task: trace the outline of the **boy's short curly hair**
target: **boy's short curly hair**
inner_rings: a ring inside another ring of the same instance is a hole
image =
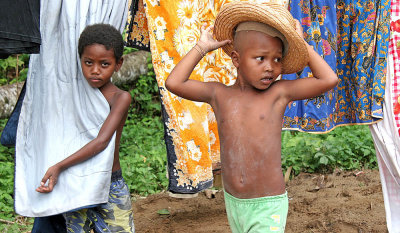
[[[113,49],[115,57],[117,61],[122,57],[123,53],[124,45],[122,36],[120,32],[116,28],[111,25],[107,24],[94,24],[86,27],[82,32],[79,39],[78,44],[78,49],[79,57],[81,57],[85,47],[89,45],[96,44],[100,44],[105,46],[107,50]]]

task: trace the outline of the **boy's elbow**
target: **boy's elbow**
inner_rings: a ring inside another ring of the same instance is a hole
[[[332,88],[336,87],[339,81],[339,80],[336,74],[330,79],[331,88]]]
[[[98,147],[100,151],[103,151],[108,145],[110,141],[110,139],[102,138],[103,137],[99,137],[95,139],[97,140],[96,141],[97,147]]]
[[[171,87],[171,82],[169,78],[168,77],[165,83],[165,86],[168,91],[170,91]]]
[[[330,90],[337,86],[338,82],[338,78],[336,74],[333,74],[324,78],[324,84],[325,82],[324,86],[326,87],[326,91]]]
[[[174,92],[174,90],[175,86],[173,81],[169,78],[168,77],[165,83],[165,86],[168,91],[173,92]]]

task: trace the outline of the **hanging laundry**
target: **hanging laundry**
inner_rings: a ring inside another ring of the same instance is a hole
[[[374,141],[380,174],[386,215],[387,226],[390,233],[400,233],[400,154],[400,138],[397,130],[395,126],[396,124],[393,112],[394,111],[392,98],[393,84],[394,80],[399,79],[399,76],[393,75],[396,73],[394,68],[396,63],[393,56],[389,54],[387,74],[387,81],[383,111],[383,120],[371,125],[370,128],[372,136]],[[399,38],[395,41],[400,41]]]
[[[150,51],[150,41],[147,22],[146,15],[143,3],[143,0],[131,0],[129,8],[128,20],[127,20],[125,45],[129,47],[136,48],[140,50]]]
[[[377,121],[382,118],[382,107],[385,90],[386,70],[389,41],[390,0],[375,1],[355,0],[341,0],[337,2],[338,24],[338,53],[337,72],[340,80],[338,88],[337,112],[334,119],[336,125],[349,124],[369,124]]]
[[[395,129],[400,137],[400,15],[399,10],[400,12],[400,5],[399,7],[400,2],[398,0],[394,0],[391,4],[392,8],[391,15],[392,16],[390,26],[391,33],[390,42],[390,51],[391,51],[390,55],[393,56],[394,78],[390,87],[392,99],[393,107],[393,111],[395,122]]]
[[[382,119],[382,108],[385,85],[386,59],[388,52],[389,21],[390,1],[338,0],[337,3],[333,1],[313,1],[295,0],[290,2],[290,10],[294,17],[300,21],[306,35],[305,39],[320,53],[332,68],[336,68],[339,79],[339,84],[335,89],[315,98],[301,101],[295,101],[289,104],[284,117],[284,129],[295,129],[308,132],[327,132],[340,125],[363,124],[370,124]],[[283,76],[283,79],[292,79],[310,76],[310,71],[307,67],[303,72],[296,74]]]
[[[212,161],[219,161],[219,145],[216,121],[212,110],[207,104],[193,102],[177,97],[165,89],[165,81],[169,73],[178,62],[196,43],[200,35],[200,27],[204,22],[211,24],[216,15],[216,10],[219,6],[218,1],[213,4],[209,1],[204,0],[200,1],[144,1],[149,28],[150,41],[153,63],[161,96],[168,154],[168,161],[169,191],[177,193],[195,193],[212,186]],[[229,58],[223,55],[221,50],[214,53],[209,53],[197,67],[190,78],[200,80],[218,81],[229,84],[234,80],[233,65],[229,62]]]
[[[40,30],[42,37],[42,48],[39,54],[33,54],[30,58],[25,97],[22,106],[17,131],[15,173],[15,211],[22,216],[39,217],[53,215],[66,212],[74,209],[107,202],[109,192],[111,172],[114,154],[115,133],[107,148],[94,157],[71,167],[60,174],[57,184],[52,192],[44,194],[35,191],[48,168],[71,154],[96,137],[103,123],[110,111],[108,103],[99,90],[89,86],[81,71],[77,47],[79,35],[87,25],[98,23],[107,23],[112,25],[122,32],[125,26],[128,8],[128,0],[116,0],[105,3],[101,0],[80,1],[76,0],[41,0],[41,21]],[[85,187],[84,192],[80,187]]]
[[[312,45],[316,51],[320,54],[333,70],[336,70],[337,34],[336,1],[331,1],[290,0],[289,9],[294,18],[298,19],[303,28],[304,37],[308,44]],[[335,108],[337,97],[337,90],[333,89],[321,95],[310,99],[295,101],[289,103],[284,115],[283,129],[294,129],[302,131],[328,131],[334,127],[334,120]],[[292,80],[312,76],[312,72],[308,66],[304,70],[294,74],[283,75],[281,79]]]
[[[400,46],[400,0],[391,0],[391,13],[389,49],[387,68],[387,75],[383,109],[383,120],[370,126],[371,133],[374,141],[380,173],[385,207],[387,226],[390,233],[400,233],[400,155],[399,114],[400,74],[400,56],[399,52]]]
[[[0,1],[0,59],[4,59],[13,54],[28,54],[39,53],[41,41],[40,30],[40,0],[22,0],[18,1]],[[23,89],[21,92],[16,105],[1,135],[1,144],[5,146],[15,146],[16,133],[21,106],[24,98],[25,90],[25,83]]]
[[[40,0],[21,0],[17,1],[0,1],[0,59],[6,58],[12,54],[19,54],[24,53],[28,54],[35,53],[39,53],[41,41],[40,30]]]

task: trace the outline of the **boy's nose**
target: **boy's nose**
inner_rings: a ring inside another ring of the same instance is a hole
[[[264,66],[265,71],[272,71],[273,69],[273,67],[271,63],[270,62],[266,62],[265,67]]]
[[[99,66],[98,65],[94,65],[92,68],[92,73],[95,74],[99,74],[100,70]]]

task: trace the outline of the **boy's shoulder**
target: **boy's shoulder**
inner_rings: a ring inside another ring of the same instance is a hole
[[[110,107],[112,107],[116,105],[124,105],[129,106],[132,100],[131,94],[128,92],[120,89],[114,85],[113,86],[113,87],[106,90],[102,91],[102,93],[109,103]]]
[[[130,105],[130,104],[132,100],[131,94],[129,92],[122,90],[118,88],[117,87],[117,91],[114,94],[113,99],[114,104],[119,104],[117,103],[123,104]]]
[[[115,97],[118,98],[127,98],[131,99],[131,95],[128,91],[122,90],[118,88],[118,89],[115,94]]]

